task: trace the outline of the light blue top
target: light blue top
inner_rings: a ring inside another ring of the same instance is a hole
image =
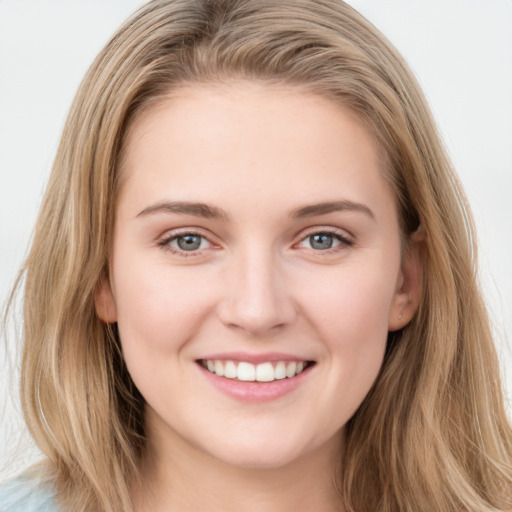
[[[0,512],[58,512],[61,510],[58,506],[51,488],[42,484],[37,480],[24,477],[19,477],[0,484]]]

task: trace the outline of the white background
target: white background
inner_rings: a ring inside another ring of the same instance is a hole
[[[510,350],[512,325],[512,0],[352,0],[348,1],[380,28],[405,56],[423,86],[452,158],[465,186],[477,223],[480,248],[480,267],[482,283],[494,324],[498,349],[506,377],[508,396],[512,396],[512,364]],[[4,302],[26,252],[35,218],[66,114],[80,80],[96,54],[124,19],[136,8],[145,3],[140,0],[0,0],[0,301]],[[17,393],[16,371],[10,377],[0,351],[0,478],[15,472],[34,456],[14,400],[3,398]]]

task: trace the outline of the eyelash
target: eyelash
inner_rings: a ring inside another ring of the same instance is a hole
[[[336,239],[340,243],[335,246],[328,249],[321,250],[317,250],[311,249],[317,254],[323,256],[327,256],[336,253],[354,245],[354,240],[345,233],[335,229],[331,228],[324,228],[326,229],[315,230],[308,233],[301,239],[298,245],[302,243],[313,236],[318,235],[329,235]]]
[[[200,233],[195,231],[188,230],[186,231],[178,232],[174,232],[172,235],[165,238],[158,242],[158,246],[160,246],[163,250],[168,251],[172,253],[181,257],[192,257],[201,255],[202,251],[200,250],[191,251],[179,250],[174,248],[170,245],[173,241],[186,236],[192,236],[199,237],[202,239],[207,240],[209,244],[214,245],[207,237]]]
[[[329,235],[333,237],[340,243],[331,248],[323,250],[312,250],[319,255],[329,255],[345,249],[354,245],[353,239],[348,236],[343,232],[330,228],[315,230],[308,233],[302,237],[298,244],[295,244],[294,247],[298,246],[309,238],[315,235]],[[195,236],[208,241],[209,244],[214,245],[208,238],[199,232],[191,231],[184,231],[182,232],[174,233],[158,242],[158,246],[165,250],[182,257],[192,257],[202,255],[202,250],[187,251],[174,249],[170,244],[177,239],[187,236]]]

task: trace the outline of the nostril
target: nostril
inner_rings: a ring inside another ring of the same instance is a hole
[[[250,304],[242,301],[238,302],[234,299],[220,305],[217,311],[218,316],[222,323],[232,329],[237,329],[252,335],[259,335],[284,329],[285,327],[293,322],[296,316],[294,308],[290,305],[278,304],[273,304],[271,300],[265,304],[254,302]]]

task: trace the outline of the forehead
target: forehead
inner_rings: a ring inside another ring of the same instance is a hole
[[[127,137],[123,170],[123,190],[137,189],[137,196],[154,196],[167,190],[178,200],[187,200],[192,193],[198,201],[215,199],[215,191],[230,191],[247,196],[261,206],[263,202],[285,204],[288,199],[306,203],[312,194],[327,196],[349,194],[366,198],[388,186],[382,175],[380,151],[374,138],[361,120],[348,108],[322,96],[291,87],[254,84],[245,82],[219,86],[196,85],[179,88],[158,104],[144,112],[136,119]],[[228,198],[236,203],[237,195]]]

